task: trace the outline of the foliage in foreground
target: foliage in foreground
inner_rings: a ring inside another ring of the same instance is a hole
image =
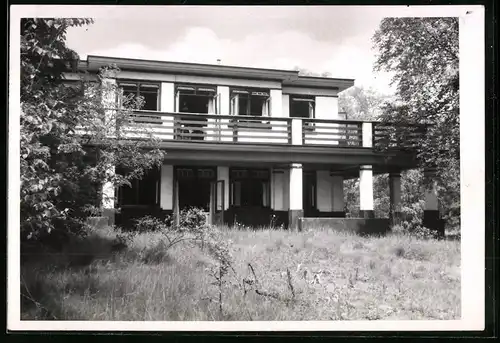
[[[256,231],[227,229],[206,226],[195,231],[207,231],[203,246],[196,234],[175,244],[159,228],[141,232],[122,232],[115,227],[90,231],[86,238],[75,238],[61,254],[47,253],[34,259],[24,261],[21,274],[22,319],[106,320],[365,320],[388,319],[454,319],[460,317],[460,243],[455,241],[426,240],[406,234],[396,234],[385,237],[361,237],[319,228],[313,231],[297,233],[273,229]]]
[[[130,121],[132,110],[142,108],[142,99],[125,98],[112,80],[118,70],[112,67],[101,70],[96,80],[89,79],[89,75],[77,74],[80,78],[73,82],[64,81],[66,73],[75,71],[79,56],[65,45],[66,32],[69,27],[92,24],[92,19],[76,19],[22,18],[21,23],[21,103],[20,126],[21,212],[21,240],[47,238],[58,241],[68,233],[81,233],[86,218],[99,212],[102,197],[101,186],[106,182],[111,183],[112,187],[129,186],[131,180],[141,178],[147,170],[159,166],[164,154],[158,149],[157,142],[146,130],[137,129],[144,138],[140,141],[123,140],[124,130]],[[115,107],[117,98],[123,107],[114,111],[109,109]],[[116,167],[114,173],[110,167]],[[56,230],[51,236],[46,235]]]

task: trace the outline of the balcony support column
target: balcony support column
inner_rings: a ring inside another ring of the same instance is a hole
[[[373,171],[371,165],[361,165],[360,168],[359,196],[360,198],[360,218],[374,218],[373,186]]]
[[[115,187],[112,181],[105,181],[102,186],[101,201],[102,215],[108,218],[108,225],[114,225],[115,221]],[[110,179],[114,177],[115,171],[115,166],[110,166],[106,173],[107,175],[106,179]]]
[[[438,197],[437,190],[436,170],[432,169],[424,169],[425,199],[425,205],[423,219],[423,226],[427,228],[437,232],[440,236],[444,236],[444,221],[440,218]]]
[[[301,230],[301,220],[304,214],[303,209],[303,198],[302,194],[303,190],[303,171],[302,164],[291,164],[290,168],[289,187],[289,229],[299,231]]]

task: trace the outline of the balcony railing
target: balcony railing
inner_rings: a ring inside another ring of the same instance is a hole
[[[129,138],[140,137],[146,131],[155,137],[164,140],[241,144],[272,144],[363,148],[384,147],[393,148],[414,148],[418,144],[418,140],[425,132],[425,127],[417,125],[395,125],[378,122],[290,118],[225,115],[212,114],[175,113],[136,111],[130,118],[130,122],[123,127],[123,133]]]

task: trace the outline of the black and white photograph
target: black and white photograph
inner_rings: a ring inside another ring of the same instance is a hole
[[[356,330],[482,330],[484,326],[484,82],[484,8],[480,6],[84,6],[31,5],[11,7],[9,93],[8,329],[13,330]]]

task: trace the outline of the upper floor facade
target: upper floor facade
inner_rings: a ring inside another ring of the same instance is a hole
[[[117,85],[128,98],[139,96],[144,100],[142,109],[135,112],[124,130],[131,139],[140,136],[138,128],[145,129],[165,143],[164,148],[170,150],[169,156],[182,158],[207,151],[233,153],[236,159],[246,152],[255,153],[255,161],[262,161],[264,151],[275,153],[268,156],[270,161],[286,158],[286,162],[339,163],[366,164],[387,164],[387,160],[374,152],[377,145],[382,143],[397,150],[413,146],[422,128],[415,126],[404,127],[405,137],[395,136],[391,126],[379,122],[346,120],[345,115],[339,111],[339,93],[353,86],[355,80],[324,77],[300,77],[298,71],[250,68],[229,66],[143,60],[94,56],[88,56],[86,61],[79,62],[79,69],[91,75],[110,65],[116,65],[120,70],[109,81]],[[114,101],[109,107],[120,107],[119,103]],[[216,156],[207,154],[208,160]],[[279,154],[285,149],[286,155]],[[329,154],[331,159],[325,158]]]

